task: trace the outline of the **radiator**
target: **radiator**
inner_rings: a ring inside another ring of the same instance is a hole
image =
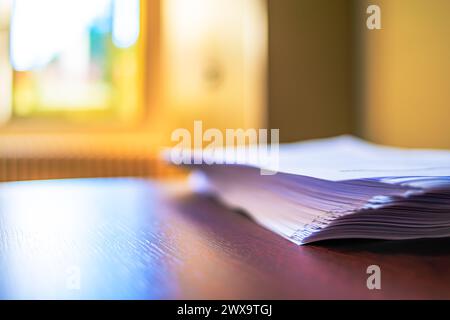
[[[101,137],[84,135],[75,137],[59,136],[0,137],[0,182],[10,181],[52,179],[100,177],[144,177],[161,178],[177,176],[181,172],[161,161],[160,150],[151,139],[139,136],[107,136]]]

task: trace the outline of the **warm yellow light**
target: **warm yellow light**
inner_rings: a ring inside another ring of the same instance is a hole
[[[166,106],[189,123],[196,119],[202,119],[207,125],[220,128],[229,127],[258,127],[263,121],[267,55],[267,29],[266,2],[261,0],[167,0],[163,4],[163,71]]]

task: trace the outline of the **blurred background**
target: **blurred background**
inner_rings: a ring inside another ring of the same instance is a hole
[[[408,147],[450,148],[450,60],[450,1],[445,0],[149,0],[0,0],[0,181],[79,177],[135,176],[142,177],[169,177],[177,173],[160,161],[159,154],[162,147],[171,145],[170,133],[177,128],[193,129],[193,120],[202,120],[205,128],[279,128],[281,141],[287,142],[345,134],[353,134],[378,143]],[[371,3],[381,7],[382,30],[367,30],[367,8]]]

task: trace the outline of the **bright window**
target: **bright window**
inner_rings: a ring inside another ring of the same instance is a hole
[[[0,0],[0,2],[10,2],[9,37],[9,61],[11,69],[11,82],[10,117],[15,118],[65,118],[70,120],[115,119],[131,116],[138,108],[139,103],[140,71],[139,63],[141,20],[140,0],[16,0],[12,1]],[[4,115],[8,101],[3,101]],[[5,67],[0,72],[6,74]],[[2,30],[0,25],[0,38]]]

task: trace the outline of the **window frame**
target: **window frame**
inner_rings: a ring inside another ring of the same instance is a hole
[[[45,112],[39,112],[38,116],[23,117],[25,118],[16,117],[12,114],[9,120],[0,125],[0,133],[51,133],[68,133],[134,131],[148,127],[148,116],[152,111],[157,101],[157,88],[152,87],[158,83],[159,72],[158,61],[160,44],[159,46],[160,14],[159,9],[161,0],[140,0],[140,35],[137,44],[137,84],[138,82],[136,109],[132,116],[125,119],[119,119],[109,110],[60,110],[50,110],[50,116],[46,116]],[[90,117],[88,121],[82,119]],[[11,109],[14,107],[11,102]]]

